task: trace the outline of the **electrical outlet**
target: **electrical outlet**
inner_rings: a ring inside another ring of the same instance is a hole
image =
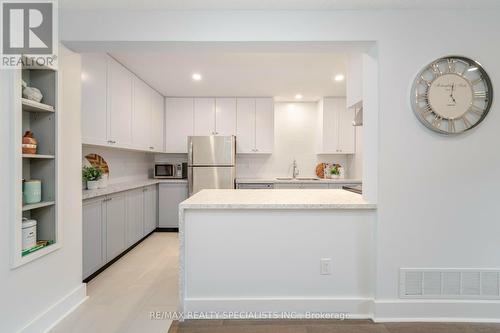
[[[321,258],[320,261],[320,274],[323,275],[331,275],[332,273],[332,259],[330,258]]]

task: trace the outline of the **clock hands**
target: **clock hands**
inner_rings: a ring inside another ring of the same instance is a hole
[[[454,90],[454,86],[455,86],[453,82],[451,89],[451,91],[450,96],[454,104],[455,102],[456,104],[456,101],[453,95]]]

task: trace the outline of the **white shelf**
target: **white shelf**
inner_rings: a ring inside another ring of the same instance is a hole
[[[54,159],[55,157],[54,155],[50,155],[34,154],[23,154],[22,156],[23,158],[32,159]]]
[[[52,206],[56,203],[53,201],[44,201],[46,202],[41,202],[34,204],[23,205],[22,211],[27,211],[40,208],[51,206]]]
[[[51,112],[51,113],[55,112],[55,108],[53,106],[41,103],[24,98],[22,98],[22,109],[23,111],[32,112]]]

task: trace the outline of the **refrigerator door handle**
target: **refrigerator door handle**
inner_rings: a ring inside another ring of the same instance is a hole
[[[188,197],[190,197],[192,195],[193,191],[193,167],[188,167]]]
[[[194,165],[193,164],[193,158],[194,154],[193,147],[193,143],[191,139],[190,138],[188,145],[188,166]]]

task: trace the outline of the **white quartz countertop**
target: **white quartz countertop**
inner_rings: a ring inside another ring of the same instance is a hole
[[[359,179],[325,179],[315,178],[311,177],[311,179],[301,179],[300,177],[295,179],[289,179],[267,178],[258,179],[244,178],[240,178],[236,179],[236,183],[243,184],[267,183],[292,183],[290,184],[297,183],[318,183],[349,184],[360,184],[363,182]]]
[[[181,210],[188,209],[376,209],[376,205],[368,202],[363,199],[361,195],[344,190],[334,189],[322,189],[318,190],[312,189],[257,189],[247,190],[242,189],[238,190],[203,190],[184,201],[179,206]]]
[[[146,179],[144,180],[140,180],[120,183],[110,184],[104,189],[90,190],[82,190],[82,199],[84,200],[115,193],[121,192],[138,188],[152,185],[165,183],[170,184],[187,183],[187,179]]]

